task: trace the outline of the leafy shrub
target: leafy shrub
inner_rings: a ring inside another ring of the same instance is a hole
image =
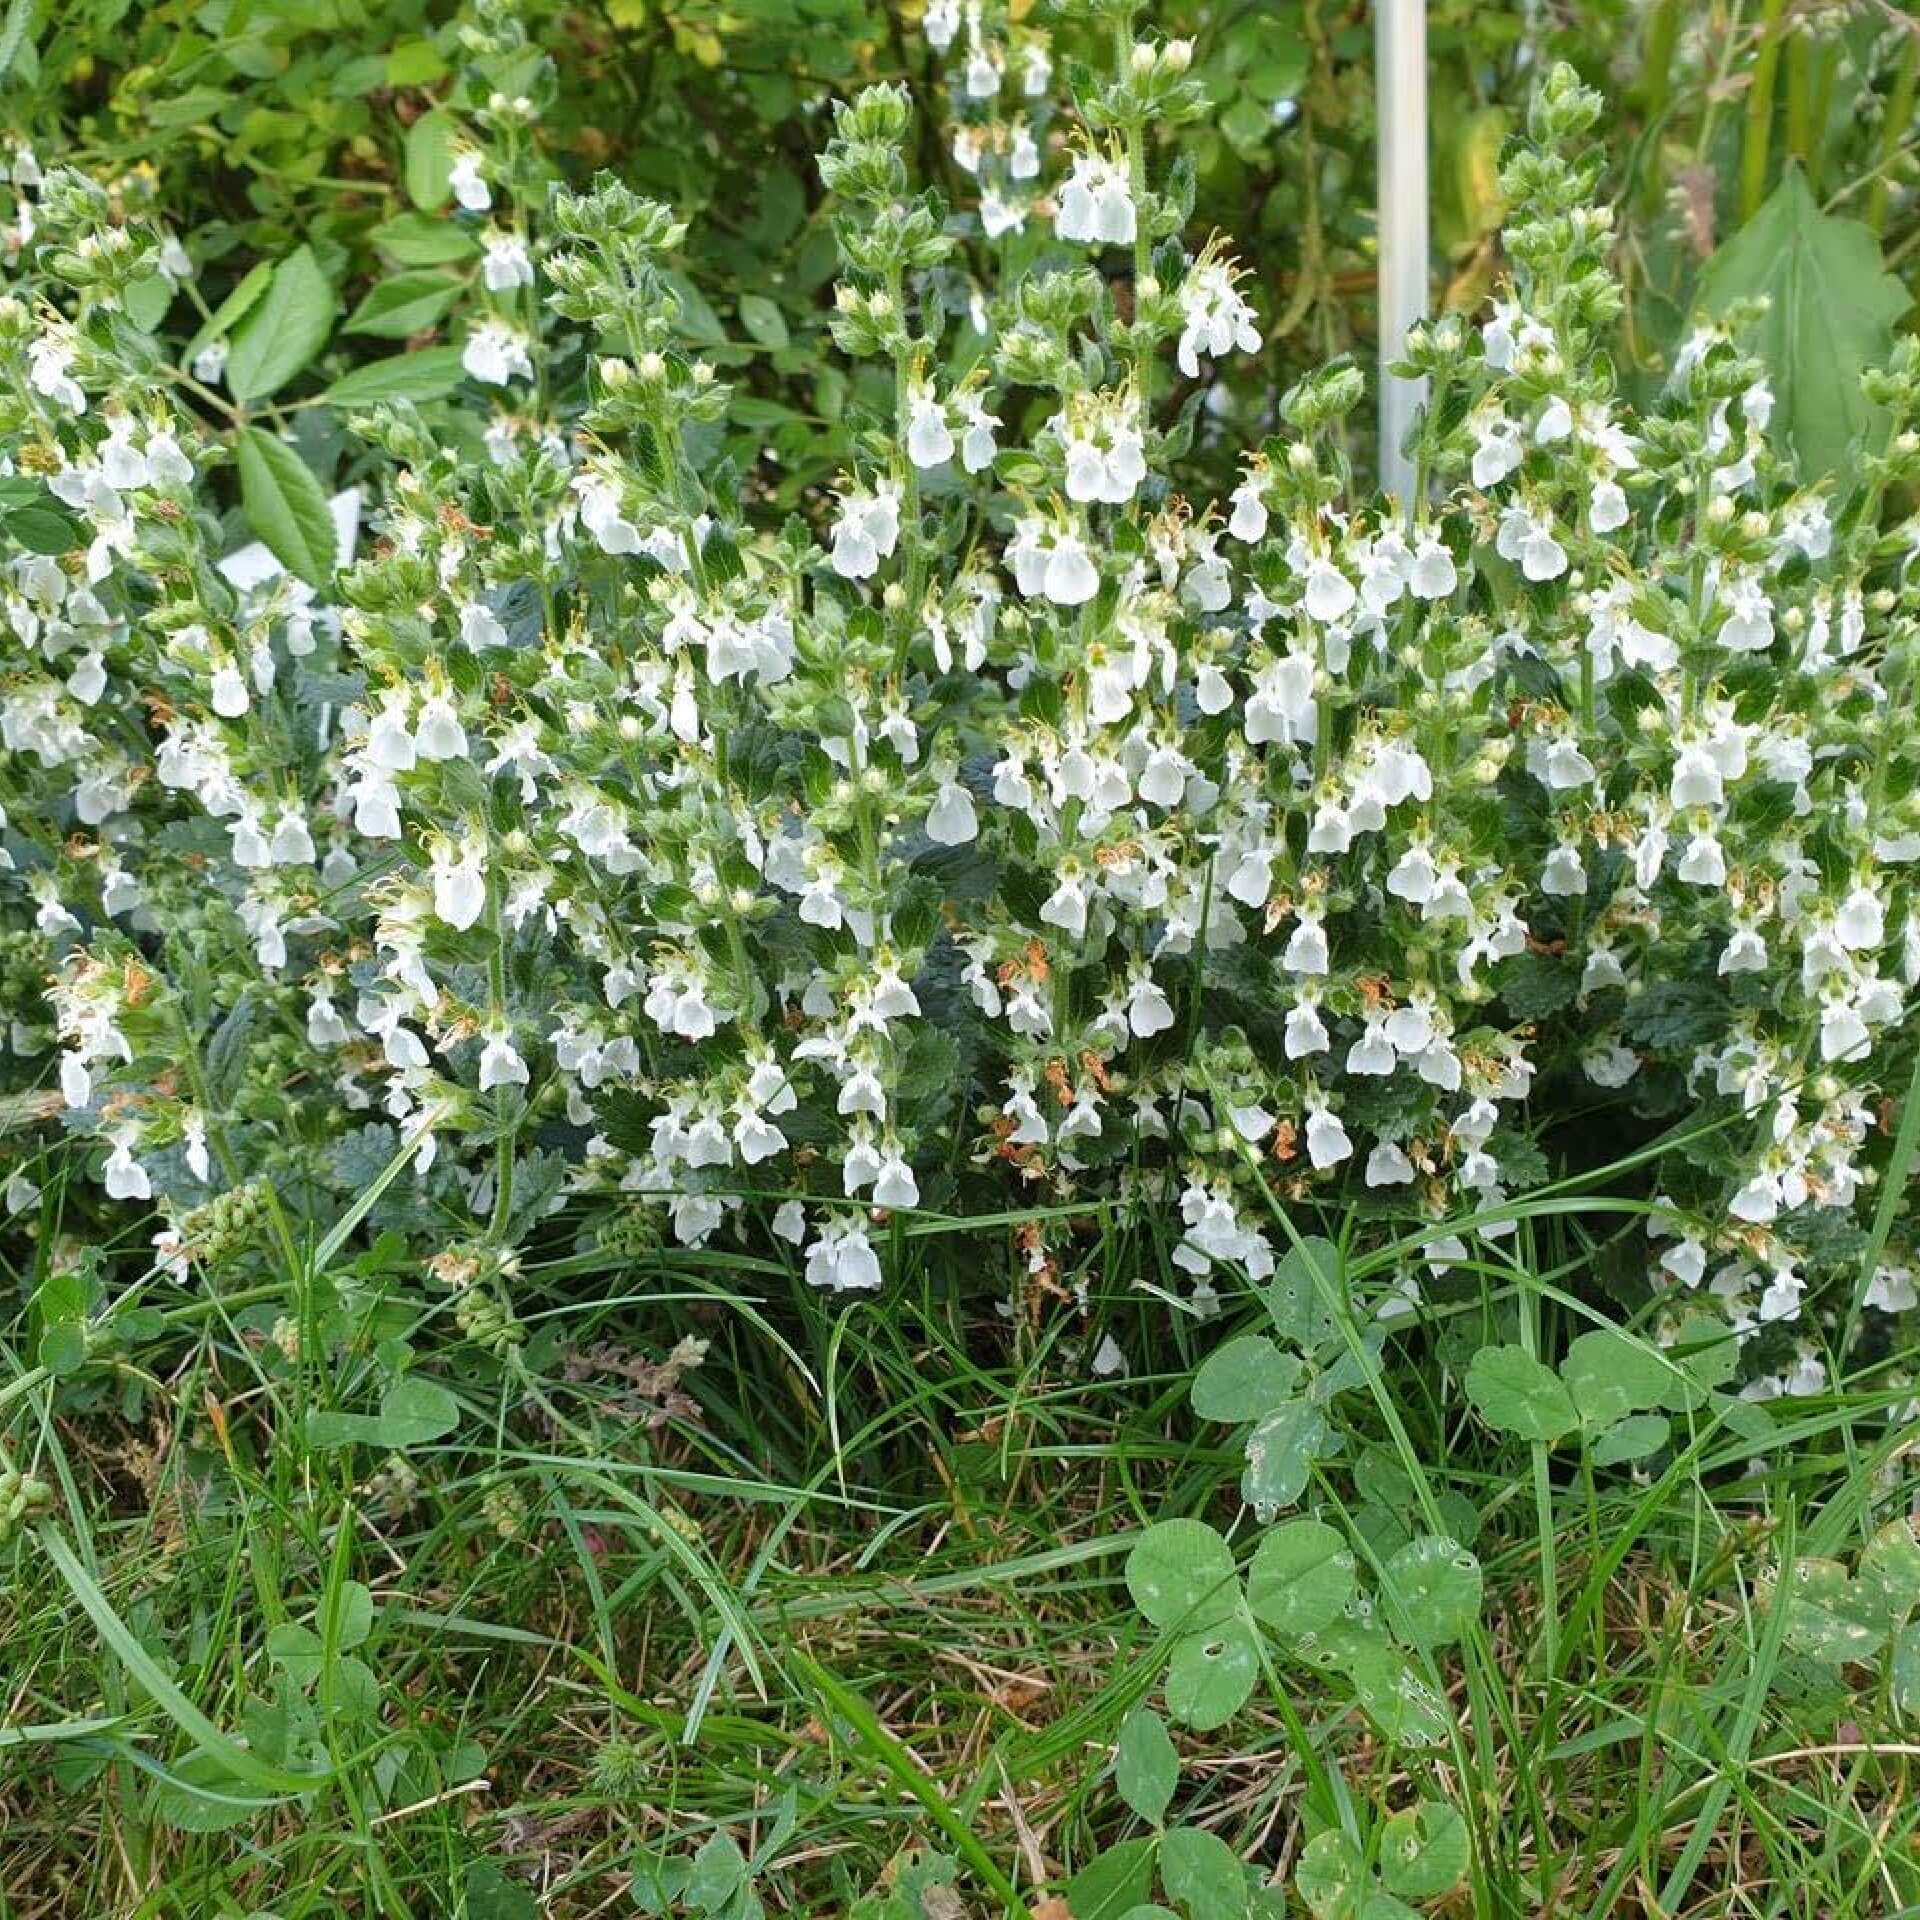
[[[679,217],[609,177],[580,194],[552,188],[534,136],[543,63],[504,14],[467,33],[461,131],[435,156],[454,209],[433,227],[480,263],[461,344],[327,374],[331,294],[296,252],[209,326],[196,372],[167,358],[144,290],[178,273],[162,226],[69,169],[13,166],[21,265],[4,308],[9,940],[16,983],[51,972],[45,1011],[23,1004],[12,1049],[22,1093],[49,1081],[109,1198],[159,1205],[168,1268],[257,1257],[234,1209],[290,1246],[300,1221],[392,1228],[432,1254],[479,1346],[511,1351],[513,1251],[560,1205],[569,1231],[612,1247],[766,1238],[817,1287],[874,1288],[932,1215],[1019,1215],[1028,1271],[1045,1284],[1088,1210],[1159,1224],[1202,1312],[1224,1276],[1269,1277],[1288,1208],[1336,1202],[1413,1228],[1425,1253],[1367,1307],[1389,1317],[1524,1211],[1517,1199],[1599,1132],[1659,1194],[1651,1284],[1710,1291],[1775,1383],[1805,1362],[1798,1337],[1913,1298],[1888,1230],[1838,1232],[1873,1186],[1875,1104],[1912,1049],[1908,999],[1920,969],[1911,529],[1884,524],[1919,468],[1920,356],[1867,378],[1877,423],[1839,499],[1806,485],[1769,433],[1772,392],[1730,323],[1697,329],[1652,410],[1622,405],[1603,348],[1620,304],[1587,133],[1600,101],[1557,70],[1503,173],[1514,278],[1479,329],[1448,315],[1408,341],[1406,371],[1429,382],[1412,513],[1356,490],[1341,445],[1363,379],[1338,362],[1294,386],[1225,503],[1199,507],[1172,484],[1204,419],[1170,384],[1259,344],[1260,322],[1223,240],[1186,246],[1192,176],[1158,142],[1204,110],[1183,41],[1136,41],[1126,5],[1095,8],[1110,64],[1063,74],[1020,34],[979,54],[1020,117],[995,126],[962,206],[913,188],[908,96],[878,86],[840,107],[821,165],[841,260],[829,323],[846,395],[846,463],[830,489],[783,490],[779,457],[734,465],[743,401],[685,341]],[[998,266],[984,289],[955,264],[977,239]],[[1072,95],[1061,139],[1040,93],[1060,76]],[[231,553],[235,500],[266,547]]]

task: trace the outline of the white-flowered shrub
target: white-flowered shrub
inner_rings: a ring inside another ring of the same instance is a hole
[[[907,96],[877,87],[841,107],[821,168],[842,256],[831,328],[862,408],[849,470],[784,525],[713,451],[731,396],[676,329],[675,216],[608,179],[583,196],[533,191],[522,100],[495,101],[493,145],[458,157],[453,191],[486,262],[456,403],[232,417],[127,316],[126,290],[168,266],[161,232],[70,173],[13,168],[17,259],[0,318],[5,684],[0,700],[13,1088],[73,1134],[107,1196],[160,1210],[159,1255],[184,1273],[245,1215],[282,1235],[337,1215],[411,1142],[375,1223],[507,1259],[542,1219],[624,1249],[653,1214],[680,1245],[773,1247],[821,1288],[880,1288],[915,1213],[1030,1215],[1019,1244],[1043,1279],[1095,1209],[1158,1233],[1193,1301],[1275,1266],[1279,1208],[1352,1207],[1432,1238],[1377,1308],[1398,1314],[1547,1177],[1637,1155],[1620,1183],[1661,1203],[1627,1263],[1674,1296],[1710,1291],[1777,1377],[1850,1309],[1889,1100],[1906,1086],[1920,957],[1915,525],[1894,520],[1919,471],[1920,357],[1868,380],[1882,426],[1835,484],[1808,487],[1770,433],[1767,374],[1723,327],[1696,332],[1652,406],[1626,406],[1602,348],[1619,299],[1582,141],[1599,103],[1556,72],[1506,170],[1512,280],[1483,323],[1449,314],[1406,346],[1428,388],[1412,507],[1356,492],[1342,450],[1362,378],[1339,365],[1291,390],[1228,500],[1187,499],[1178,482],[1210,372],[1260,341],[1249,284],[1222,240],[1188,249],[1182,179],[1162,165],[1156,130],[1204,112],[1181,45],[1136,44],[1121,7],[1111,72],[1056,76],[1045,33],[935,0],[924,31],[947,61],[953,150],[978,196],[957,210],[912,186]],[[311,464],[342,459],[345,564],[312,580],[231,548],[232,486],[279,478],[283,561],[334,539]],[[1896,1239],[1864,1296],[1883,1314],[1915,1304]]]

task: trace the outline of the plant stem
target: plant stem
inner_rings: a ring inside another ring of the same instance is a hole
[[[1786,0],[1763,0],[1760,34],[1746,106],[1741,169],[1741,212],[1743,221],[1751,219],[1764,201],[1770,153],[1771,128],[1780,46],[1779,26]]]

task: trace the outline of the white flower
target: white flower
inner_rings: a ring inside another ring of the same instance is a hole
[[[1308,564],[1304,601],[1307,614],[1317,621],[1330,623],[1342,619],[1354,606],[1358,596],[1353,584],[1325,556],[1315,555]]]
[[[1349,1158],[1353,1150],[1348,1134],[1338,1117],[1331,1112],[1323,1101],[1317,1100],[1308,1103],[1305,1136],[1311,1162],[1317,1170],[1324,1170]]]
[[[1519,468],[1526,455],[1518,425],[1500,414],[1493,414],[1476,420],[1473,428],[1476,444],[1471,463],[1471,478],[1474,486],[1485,489],[1499,483]]]
[[[465,148],[457,154],[449,171],[449,186],[459,206],[470,213],[488,211],[492,205],[492,194],[483,174],[483,156],[474,148]]]
[[[484,284],[491,292],[505,292],[535,284],[533,264],[524,240],[516,232],[494,231],[486,235],[484,241],[485,254],[482,271]]]
[[[462,367],[469,376],[484,383],[504,386],[516,377],[531,381],[534,371],[524,337],[501,321],[488,319],[474,327],[462,350]]]
[[[29,342],[27,350],[29,385],[35,390],[72,414],[85,414],[88,404],[85,392],[69,373],[74,355],[70,342],[60,336],[44,334]]]
[[[529,1067],[514,1047],[510,1030],[503,1028],[488,1029],[484,1042],[478,1070],[478,1091],[488,1092],[505,1085],[527,1085],[529,1080]]]
[[[1055,228],[1061,239],[1091,243],[1132,244],[1136,233],[1136,212],[1123,167],[1094,152],[1081,152],[1073,157],[1071,176],[1060,194]]]
[[[1100,576],[1092,561],[1085,543],[1078,533],[1068,530],[1057,536],[1048,554],[1043,579],[1043,594],[1056,605],[1077,606],[1093,598],[1099,590]]]
[[[1218,359],[1236,347],[1245,352],[1258,352],[1261,342],[1254,311],[1238,290],[1235,271],[1223,258],[1203,256],[1180,286],[1178,297],[1184,324],[1177,346],[1177,363],[1187,378],[1198,377],[1201,352]]]
[[[107,1194],[114,1199],[148,1200],[152,1197],[151,1180],[146,1170],[132,1153],[133,1135],[123,1132],[113,1136],[113,1145],[104,1167],[104,1183]]]
[[[824,1225],[819,1236],[807,1250],[806,1281],[813,1286],[838,1291],[878,1289],[882,1284],[881,1268],[864,1232],[850,1221]]]
[[[905,442],[908,455],[916,467],[925,470],[940,466],[952,457],[955,447],[954,439],[943,410],[930,388],[920,387],[911,396]]]
[[[1554,578],[1567,570],[1567,555],[1554,537],[1551,520],[1518,505],[1508,507],[1502,516],[1496,547],[1501,556],[1519,563],[1528,581],[1539,582]]]
[[[473,926],[485,907],[487,895],[483,847],[475,841],[467,841],[457,848],[445,842],[435,850],[431,866],[435,913],[442,922],[460,932]]]
[[[415,743],[418,756],[435,761],[467,757],[469,751],[467,735],[449,698],[443,694],[433,694],[422,703],[415,729]]]
[[[872,492],[856,489],[841,495],[841,508],[831,536],[831,564],[840,577],[856,580],[868,579],[877,571],[880,561],[894,553],[899,531],[899,493],[890,481],[880,480]]]
[[[978,819],[971,792],[954,778],[940,782],[934,806],[930,809],[925,823],[928,837],[937,844],[950,846],[971,843],[978,835]]]

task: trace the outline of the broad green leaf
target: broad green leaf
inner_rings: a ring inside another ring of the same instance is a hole
[[[442,266],[470,259],[480,250],[473,238],[450,217],[414,211],[398,215],[373,229],[369,236],[374,245],[400,265],[408,267]]]
[[[1066,1901],[1073,1920],[1117,1920],[1145,1902],[1149,1893],[1157,1841],[1151,1837],[1122,1842],[1101,1852],[1067,1886]]]
[[[1429,1534],[1410,1541],[1387,1561],[1379,1585],[1390,1623],[1398,1636],[1418,1647],[1430,1649],[1462,1639],[1479,1615],[1484,1580],[1478,1558],[1454,1540]]]
[[[1186,1906],[1191,1913],[1221,1920],[1246,1912],[1248,1883],[1239,1858],[1225,1842],[1207,1830],[1191,1827],[1174,1827],[1162,1836],[1159,1865],[1162,1885],[1167,1895]]]
[[[718,1912],[748,1880],[748,1864],[737,1844],[727,1834],[716,1832],[705,1841],[695,1856],[692,1874],[685,1890],[685,1897],[691,1903],[709,1912]]]
[[[1648,1457],[1668,1444],[1671,1434],[1671,1423],[1664,1414],[1643,1413],[1629,1416],[1617,1422],[1592,1442],[1591,1455],[1594,1465],[1603,1467],[1627,1463]]]
[[[1805,1558],[1795,1561],[1775,1588],[1771,1604],[1786,1606],[1785,1643],[1793,1650],[1831,1665],[1866,1659],[1887,1638],[1887,1629],[1877,1616],[1877,1595],[1859,1588],[1841,1563],[1827,1559]]]
[[[407,130],[404,152],[404,178],[408,195],[418,209],[433,211],[444,205],[450,194],[451,171],[458,147],[459,124],[452,114],[437,107],[420,116]]]
[[[1379,1854],[1382,1879],[1391,1893],[1410,1899],[1435,1899],[1450,1892],[1464,1880],[1469,1864],[1469,1844],[1464,1819],[1451,1804],[1424,1799],[1415,1806],[1391,1815],[1384,1824]]]
[[[250,525],[273,554],[289,571],[317,588],[326,588],[337,565],[339,536],[321,486],[297,451],[265,430],[248,427],[237,437],[236,454],[242,508]]]
[[[42,1327],[37,1349],[37,1361],[56,1377],[71,1375],[85,1366],[89,1351],[88,1323],[94,1289],[86,1272],[76,1268],[53,1267],[34,1294],[34,1305]]]
[[[759,345],[772,349],[785,348],[789,343],[789,332],[784,317],[776,304],[764,295],[746,294],[739,300],[738,311],[741,324],[749,336]]]
[[[1341,1669],[1345,1672],[1363,1709],[1387,1738],[1413,1745],[1436,1746],[1444,1743],[1454,1719],[1447,1703],[1413,1668],[1403,1656],[1383,1639],[1357,1633],[1342,1650]]]
[[[1167,1703],[1174,1717],[1202,1732],[1225,1724],[1247,1701],[1258,1677],[1258,1651],[1251,1628],[1241,1620],[1228,1620],[1179,1640],[1174,1647],[1165,1683]]]
[[[1178,1754],[1161,1718],[1145,1706],[1137,1707],[1122,1725],[1116,1745],[1114,1765],[1115,1784],[1124,1802],[1144,1819],[1157,1826],[1163,1818],[1178,1781]]]
[[[1281,1509],[1296,1502],[1306,1486],[1314,1460],[1328,1450],[1331,1434],[1320,1410],[1305,1400],[1286,1401],[1262,1418],[1246,1438],[1247,1465],[1242,1478],[1242,1497],[1264,1521]]]
[[[1294,1871],[1294,1886],[1315,1920],[1359,1920],[1363,1895],[1369,1880],[1365,1862],[1346,1835],[1335,1828],[1316,1835],[1303,1849]]]
[[[369,1415],[317,1410],[308,1414],[307,1441],[315,1449],[358,1443],[396,1451],[443,1437],[458,1424],[459,1406],[452,1394],[436,1383],[409,1376],[391,1386],[383,1396],[379,1414]]]
[[[16,508],[4,517],[4,530],[30,552],[58,557],[86,543],[80,524],[48,496],[34,503]]]
[[[1879,1528],[1860,1557],[1856,1577],[1863,1603],[1891,1631],[1902,1626],[1920,1605],[1920,1540],[1916,1540],[1912,1518],[1902,1515]]]
[[[315,1627],[336,1652],[345,1652],[363,1644],[371,1631],[373,1616],[372,1598],[369,1589],[359,1581],[345,1580],[326,1598]]]
[[[152,1809],[169,1826],[182,1832],[215,1833],[254,1819],[272,1802],[264,1801],[215,1756],[197,1751],[182,1756],[155,1787]]]
[[[354,369],[326,388],[322,397],[335,407],[344,409],[403,399],[417,401],[439,398],[452,391],[464,376],[460,347],[443,346],[392,355]]]
[[[1354,1592],[1354,1558],[1341,1534],[1328,1524],[1301,1518],[1272,1529],[1262,1540],[1248,1569],[1247,1604],[1255,1617],[1278,1632],[1293,1635],[1315,1632],[1340,1615]]]
[[[247,403],[277,392],[312,360],[328,340],[334,309],[334,295],[310,248],[303,245],[275,268],[270,285],[233,331],[225,372],[227,386],[236,399]]]
[[[1238,1606],[1239,1590],[1232,1557],[1226,1542],[1214,1529],[1197,1520],[1177,1518],[1149,1526],[1129,1555],[1124,1572],[1130,1593],[1141,1612],[1153,1626],[1195,1630],[1232,1617]]]
[[[1896,1712],[1909,1719],[1920,1719],[1920,1621],[1904,1627],[1895,1638],[1889,1663],[1891,1705]]]
[[[1201,1418],[1226,1424],[1258,1419],[1284,1401],[1302,1373],[1300,1360],[1282,1353],[1269,1337],[1249,1334],[1229,1341],[1206,1358],[1196,1374],[1190,1391],[1194,1412]]]
[[[1849,450],[1878,424],[1860,389],[1861,374],[1890,356],[1894,324],[1912,300],[1900,280],[1886,270],[1875,234],[1860,221],[1822,212],[1800,169],[1791,166],[1760,210],[1710,258],[1700,273],[1698,300],[1704,311],[1719,316],[1736,302],[1764,296],[1770,304],[1748,341],[1764,361],[1778,401],[1772,427],[1800,456],[1805,482],[1850,470]]]
[[[171,307],[174,297],[173,286],[162,276],[155,274],[134,283],[128,287],[125,298],[125,311],[136,327],[149,332],[158,329]]]
[[[1676,1412],[1694,1410],[1706,1403],[1712,1389],[1723,1385],[1731,1378],[1738,1364],[1739,1340],[1725,1320],[1701,1309],[1684,1314],[1668,1354],[1677,1369],[1667,1375],[1659,1405]]]
[[[270,262],[260,262],[255,265],[233,289],[197,332],[185,350],[183,358],[189,362],[214,341],[228,334],[266,293],[274,278],[274,268]]]
[[[1642,1342],[1614,1329],[1594,1329],[1574,1339],[1559,1369],[1583,1424],[1591,1430],[1610,1426],[1629,1414],[1660,1405],[1672,1378],[1673,1364]]]
[[[283,1622],[270,1629],[264,1645],[269,1658],[281,1668],[293,1685],[304,1688],[316,1678],[324,1661],[324,1648],[319,1636],[311,1629],[296,1622]]]
[[[373,287],[345,323],[344,331],[391,339],[403,339],[433,327],[465,289],[465,283],[457,276],[433,270],[411,270],[394,276]]]
[[[1487,1346],[1475,1353],[1464,1382],[1467,1396],[1489,1427],[1531,1441],[1551,1443],[1579,1425],[1578,1413],[1564,1383],[1552,1371],[1517,1346]]]
[[[1338,1330],[1329,1304],[1340,1296],[1342,1267],[1337,1247],[1323,1238],[1308,1236],[1286,1255],[1262,1293],[1278,1335],[1308,1352],[1326,1343]]]

